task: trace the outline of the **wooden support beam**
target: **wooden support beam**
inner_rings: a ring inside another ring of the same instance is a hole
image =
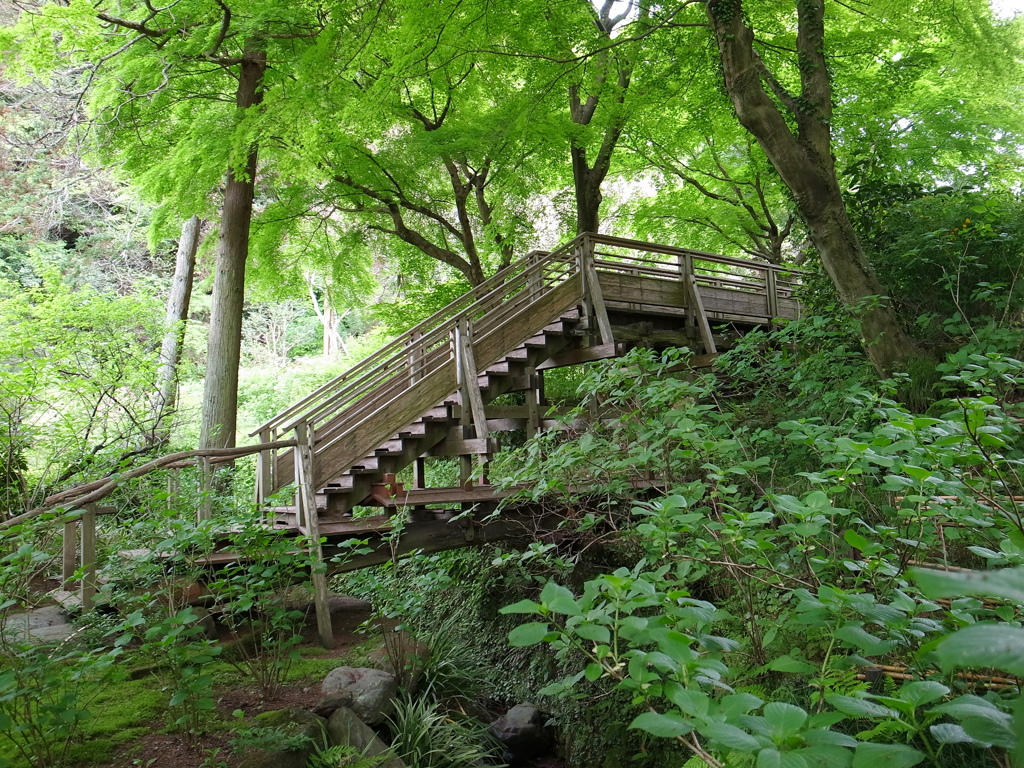
[[[536,366],[536,370],[541,371],[621,356],[625,351],[625,345],[612,343],[568,350],[553,355]]]
[[[257,454],[257,465],[255,491],[256,497],[255,501],[258,507],[266,502],[272,492],[273,484],[273,466],[275,451],[271,450],[265,450]],[[272,434],[268,428],[259,433],[259,442],[264,443],[272,442]]]
[[[644,328],[642,323],[635,323],[627,326],[615,326],[615,335],[624,349],[633,344],[646,344],[657,347],[672,346],[684,346],[693,347],[693,338],[686,331],[659,329]]]
[[[96,552],[96,530],[97,508],[95,504],[86,504],[81,519],[81,558],[83,573],[81,587],[81,598],[83,611],[89,611],[92,607],[96,592],[96,575],[97,571]]]
[[[464,416],[466,403],[468,402],[476,437],[483,438],[488,437],[486,419],[473,348],[472,333],[468,319],[462,318],[456,330],[456,345],[460,376],[460,385],[463,396]]]
[[[319,638],[324,648],[334,648],[333,627],[329,608],[325,565],[319,530],[319,519],[316,507],[316,488],[313,480],[316,476],[314,469],[313,442],[314,438],[312,431],[303,421],[295,426],[296,440],[296,466],[299,483],[300,521],[304,519],[309,549],[315,561],[311,579]]]
[[[765,285],[767,293],[767,310],[770,322],[775,320],[779,315],[779,311],[777,277],[777,273],[775,269],[768,267],[765,272]]]
[[[468,439],[448,439],[432,447],[429,451],[429,456],[454,456],[489,455],[497,452],[499,448],[497,438],[472,438]]]
[[[528,438],[532,438],[537,434],[540,428],[540,408],[538,387],[539,375],[535,369],[531,369],[529,377],[531,381],[531,387],[526,390],[526,429]]]
[[[213,507],[214,469],[210,457],[204,455],[201,459],[201,478],[200,491],[201,495],[199,507],[197,511],[197,521],[211,520]]]
[[[602,290],[597,274],[594,259],[594,245],[587,237],[581,247],[579,257],[583,283],[583,293],[589,310],[588,314],[593,314],[597,322],[601,344],[612,344],[614,339]]]
[[[77,567],[77,555],[78,551],[77,540],[78,520],[71,520],[64,522],[62,546],[62,589],[70,590]]]
[[[701,297],[700,290],[697,284],[695,277],[691,274],[685,284],[688,288],[689,294],[696,316],[697,327],[704,343],[706,354],[716,354],[718,351],[711,331]]]

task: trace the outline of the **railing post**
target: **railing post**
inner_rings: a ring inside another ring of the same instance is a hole
[[[78,520],[74,519],[64,522],[62,546],[62,588],[69,591],[73,583],[73,578],[77,568],[77,539]]]
[[[533,251],[528,254],[527,275],[527,284],[529,291],[531,303],[538,299],[543,288],[542,262],[543,254],[539,251]]]
[[[200,489],[201,498],[199,507],[197,511],[197,521],[212,520],[213,503],[214,471],[210,457],[205,456],[201,458],[200,469],[201,474]]]
[[[767,300],[767,309],[770,323],[772,322],[779,316],[777,278],[777,273],[773,266],[768,266],[765,271],[765,284]]]
[[[274,451],[265,451],[258,452],[257,459],[256,486],[255,491],[257,508],[261,507],[272,493],[274,480]],[[259,442],[265,444],[273,441],[273,436],[269,428],[259,432]]]
[[[168,511],[177,510],[180,500],[180,469],[176,468],[172,468],[168,471],[167,480],[167,507]]]
[[[692,299],[688,299],[690,295],[689,284],[690,277],[694,275],[693,262],[692,254],[688,253],[682,253],[677,256],[677,260],[680,277],[680,283],[684,296],[688,297],[686,311],[686,323],[687,333],[691,338],[696,339],[698,333],[696,315]]]
[[[421,332],[414,330],[409,333],[409,343],[410,351],[408,355],[408,363],[410,374],[410,384],[413,385],[423,378],[423,372],[424,352],[421,340],[422,336]]]
[[[311,581],[319,635],[322,645],[326,648],[332,648],[334,644],[333,630],[328,601],[327,580],[319,529],[319,520],[316,508],[316,479],[314,461],[312,426],[301,422],[295,426],[296,442],[296,472],[298,483],[298,495],[300,518],[305,517],[305,525],[310,551],[315,561],[312,566]]]
[[[81,519],[81,542],[83,575],[81,585],[81,599],[83,612],[90,610],[94,601],[96,590],[96,527],[97,509],[95,504],[86,504]]]

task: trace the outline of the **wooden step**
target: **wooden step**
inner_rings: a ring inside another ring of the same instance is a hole
[[[353,479],[351,475],[344,474],[331,480],[323,489],[324,492],[346,492],[352,489],[353,485]]]
[[[404,442],[401,438],[389,440],[374,450],[374,454],[376,457],[385,456],[392,456],[401,455],[404,447]]]

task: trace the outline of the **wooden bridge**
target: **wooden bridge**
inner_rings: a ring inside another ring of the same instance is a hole
[[[654,347],[687,346],[698,353],[692,364],[705,366],[737,334],[798,316],[794,271],[774,265],[601,235],[583,234],[552,253],[534,252],[472,290],[252,433],[265,448],[259,452],[257,498],[265,506],[273,494],[294,483],[295,504],[268,508],[279,524],[307,537],[318,552],[341,540],[389,530],[389,516],[400,507],[415,512],[403,535],[404,550],[426,545],[435,550],[454,546],[467,537],[505,535],[508,521],[498,521],[490,533],[465,522],[461,528],[429,521],[431,504],[464,509],[470,504],[492,509],[499,496],[486,482],[486,462],[500,447],[500,433],[521,429],[531,435],[552,423],[545,417],[544,370],[614,357],[637,345]],[[439,456],[459,456],[461,485],[448,488],[426,488],[425,460]],[[325,576],[317,577],[318,616],[325,643],[330,643]],[[510,392],[523,392],[523,406],[492,406],[494,399]],[[350,513],[355,507],[379,506],[385,515],[353,520]],[[396,483],[395,474],[412,464],[412,487]],[[484,483],[473,486],[470,481],[474,461],[483,466]]]
[[[325,566],[312,575],[319,631],[325,646],[333,643],[327,596],[327,573],[374,564],[415,550],[438,551],[517,534],[528,516],[508,508],[484,521],[477,511],[492,512],[502,495],[486,481],[487,462],[500,447],[501,433],[524,430],[528,435],[559,423],[550,417],[544,395],[545,370],[618,356],[633,346],[690,346],[692,367],[707,366],[738,334],[797,316],[800,306],[793,296],[797,274],[780,266],[587,233],[550,253],[534,252],[472,290],[253,432],[258,444],[230,449],[203,449],[167,455],[130,470],[53,495],[44,506],[0,522],[3,529],[43,513],[57,511],[64,526],[64,580],[69,584],[80,571],[81,604],[88,609],[95,590],[97,515],[114,510],[96,504],[121,483],[156,470],[198,464],[208,488],[218,463],[257,454],[257,500],[270,525],[303,540]],[[426,462],[432,457],[459,457],[461,482],[455,487],[426,488]],[[354,561],[332,560],[353,539],[371,539],[377,546]],[[238,559],[236,554],[221,550],[205,558],[211,567]],[[495,405],[496,397],[521,392],[522,406]],[[396,473],[412,465],[412,484],[396,483]],[[356,507],[379,507],[383,514],[351,516]],[[208,518],[212,513],[208,495],[197,517]],[[482,482],[471,482],[474,461],[481,467]],[[404,525],[396,543],[386,537],[398,524]],[[399,521],[396,510],[411,510],[410,522]],[[448,522],[449,510],[470,512]],[[273,501],[288,488],[287,504]]]

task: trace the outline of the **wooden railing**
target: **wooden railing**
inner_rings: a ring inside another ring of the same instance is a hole
[[[254,431],[262,443],[272,443],[293,432],[300,447],[282,452],[265,451],[261,456],[256,489],[261,498],[299,479],[318,488],[350,467],[460,386],[460,382],[477,375],[577,303],[604,344],[613,342],[602,285],[618,276],[664,280],[676,294],[681,281],[689,299],[682,308],[675,297],[670,302],[706,326],[700,331],[713,347],[704,309],[713,316],[759,319],[793,316],[795,272],[783,267],[697,251],[596,234],[584,234],[550,253],[533,253],[495,275]],[[308,444],[310,465],[303,471],[295,457]],[[702,294],[712,293],[716,300],[697,313]],[[311,516],[300,509],[300,524],[306,527]],[[473,370],[462,367],[468,358]]]

